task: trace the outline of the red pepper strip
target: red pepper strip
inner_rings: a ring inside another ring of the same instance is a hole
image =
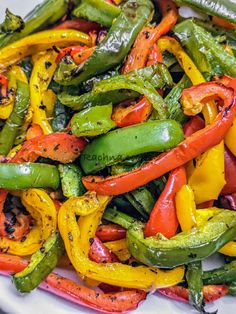
[[[226,184],[223,189],[221,193],[222,194],[229,194],[236,193],[236,158],[230,151],[230,150],[225,147],[225,151],[224,155],[225,159],[225,174]]]
[[[94,30],[99,31],[101,28],[102,27],[98,24],[94,22],[88,21],[81,19],[75,19],[71,20],[67,20],[54,27],[54,29],[73,29],[78,30],[82,32],[88,33]]]
[[[233,30],[235,29],[235,25],[234,25],[227,21],[222,18],[215,16],[212,17],[212,22],[217,25],[221,27],[225,27],[224,28]]]
[[[203,119],[198,116],[194,116],[186,123],[185,124],[183,130],[184,128],[184,133],[186,138],[190,136],[196,132],[204,128],[205,127],[205,123]]]
[[[207,201],[203,203],[199,204],[196,206],[198,210],[199,209],[204,209],[213,207],[214,203],[214,200],[209,200],[211,201]]]
[[[154,236],[158,233],[163,234],[167,238],[173,237],[176,233],[179,225],[176,213],[175,200],[176,193],[180,190],[183,185],[187,182],[185,169],[183,166],[172,171],[169,176],[168,180],[163,191],[157,201],[152,211],[149,219],[145,227],[144,232],[146,237]]]
[[[26,139],[27,141],[42,135],[44,134],[42,128],[37,124],[32,124],[32,125],[27,131],[26,135]]]
[[[84,62],[89,58],[91,57],[95,49],[95,47],[92,47],[80,52],[74,51],[71,52],[71,56],[76,64],[78,65]]]
[[[212,302],[228,294],[228,287],[225,285],[208,285],[203,287],[203,291],[204,299],[206,303]],[[161,294],[177,301],[188,302],[189,298],[189,290],[186,288],[179,286],[174,286],[170,287],[157,290]]]
[[[161,36],[166,34],[176,24],[178,17],[178,11],[173,1],[169,0],[161,1],[163,0],[158,0],[158,5],[160,8],[162,15],[162,21],[155,27],[148,26],[143,29],[139,34],[129,55],[123,69],[123,73],[127,73],[136,69],[143,68],[146,64],[148,56],[150,49],[157,41]]]
[[[150,53],[149,53],[147,62],[146,66],[150,66],[155,64],[156,63],[162,63],[164,62],[162,54],[159,48],[156,43],[150,48]]]
[[[119,260],[115,254],[110,250],[106,247],[100,239],[96,237],[95,237],[91,239],[91,244],[89,254],[89,258],[97,263],[106,263],[119,262]]]
[[[126,103],[122,103],[116,106],[113,111],[112,120],[116,123],[118,127],[125,127],[127,126],[141,123],[147,120],[150,115],[152,111],[152,106],[150,102],[144,97],[137,103],[137,104],[126,107],[127,101]]]
[[[106,225],[100,225],[97,230],[96,233],[96,237],[98,237],[101,241],[106,242],[120,240],[125,238],[126,236],[126,230],[120,226],[115,224],[110,224]]]
[[[236,210],[236,193],[234,193],[230,195],[225,195],[221,197],[221,200],[220,198],[223,208],[234,210]]]
[[[76,136],[65,133],[51,133],[53,134],[44,135],[37,137],[25,142],[22,147],[11,160],[12,163],[17,162],[17,163],[26,162],[33,162],[40,156],[45,158],[49,158],[63,163],[68,163],[74,161],[79,155],[81,150],[83,150],[87,143],[84,138],[77,138]]]
[[[95,310],[105,313],[122,313],[136,309],[139,303],[146,298],[146,292],[138,290],[131,290],[115,293],[109,293],[107,294],[102,292],[96,291],[78,284],[68,279],[62,277],[52,272],[39,287],[40,288],[74,303]],[[5,254],[0,254],[0,273],[4,275],[9,275],[23,270],[28,264],[28,262],[22,258]]]
[[[0,74],[0,93],[1,97],[5,98],[6,96],[7,98],[8,82],[8,78],[2,74]]]
[[[76,53],[80,53],[88,49],[90,49],[86,46],[70,46],[72,47],[68,47],[61,49],[56,59],[56,63],[58,64],[64,56],[68,54],[69,55],[73,56]]]
[[[138,188],[174,169],[183,165],[192,160],[215,145],[219,144],[230,127],[236,114],[236,100],[234,99],[233,90],[215,82],[210,82],[197,85],[185,90],[182,97],[182,102],[188,101],[189,105],[199,102],[209,101],[209,99],[221,98],[224,102],[224,105],[221,111],[214,120],[213,123],[200,130],[186,139],[176,147],[169,151],[160,155],[142,166],[132,171],[118,175],[105,178],[100,176],[88,176],[83,178],[83,183],[88,190],[96,191],[98,194],[109,195],[117,195],[125,193]]]

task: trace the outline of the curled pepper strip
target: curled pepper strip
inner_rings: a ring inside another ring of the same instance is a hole
[[[128,288],[147,289],[153,287],[173,285],[176,282],[181,281],[184,273],[183,268],[178,268],[169,272],[165,272],[158,270],[154,273],[151,269],[144,266],[139,266],[134,268],[130,266],[117,263],[98,264],[90,260],[87,254],[85,254],[81,246],[82,241],[80,231],[76,219],[76,215],[79,214],[79,207],[76,212],[67,206],[67,202],[65,202],[60,209],[58,219],[59,229],[65,244],[67,253],[75,269],[81,274],[89,278],[109,284]],[[98,195],[97,197],[100,201],[102,206],[104,197]],[[107,196],[105,200],[110,200]],[[139,281],[141,277],[143,281]]]
[[[35,223],[24,241],[15,241],[4,237],[0,237],[0,252],[6,252],[20,256],[25,256],[30,255],[37,251],[45,240],[56,230],[57,226],[57,214],[56,209],[53,202],[49,196],[43,190],[35,189],[29,189],[31,190],[23,191],[21,199],[23,204],[31,215],[35,221]]]
[[[91,42],[90,37],[86,34],[73,30],[46,30],[26,37],[1,49],[0,50],[0,73],[6,70],[8,66],[16,63],[27,56],[37,53],[37,52],[46,50],[51,48],[55,45],[59,47],[67,46],[71,44],[82,43],[86,45],[90,46]]]
[[[182,97],[182,102],[190,106],[197,102],[204,102],[204,100],[212,98],[220,98],[225,102],[221,112],[217,116],[211,125],[206,126],[205,128],[195,133],[170,151],[160,155],[144,165],[132,171],[119,175],[105,178],[97,176],[89,176],[83,178],[83,183],[88,190],[93,190],[100,194],[116,195],[125,193],[144,185],[149,182],[174,169],[187,163],[212,147],[220,143],[221,142],[232,123],[236,113],[236,102],[232,90],[216,83],[212,82],[208,83],[204,83],[185,90]],[[208,137],[208,141],[204,140]]]
[[[178,12],[176,7],[172,0],[168,0],[162,1],[158,0],[158,6],[160,7],[162,15],[162,21],[156,27],[152,27],[148,26],[143,29],[138,36],[130,53],[123,69],[123,73],[127,73],[136,69],[143,68],[147,61],[149,52],[151,47],[155,44],[158,39],[169,31],[170,31],[172,27],[176,24],[178,17]]]
[[[139,303],[146,298],[146,292],[138,290],[132,290],[113,293],[103,293],[80,285],[66,278],[60,276],[55,273],[51,273],[39,287],[41,289],[47,291],[64,299],[87,308],[99,311],[98,312],[115,314],[122,313],[136,309]],[[0,254],[0,274],[7,276],[17,272],[23,271],[27,267],[28,263],[27,261],[17,256],[12,256],[5,254]]]

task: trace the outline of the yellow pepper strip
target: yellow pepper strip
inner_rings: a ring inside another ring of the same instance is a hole
[[[220,211],[223,209],[219,209],[214,207],[212,208],[197,210],[196,213],[197,226],[199,226],[203,224],[207,221],[212,217],[213,217],[215,213]],[[236,239],[234,240],[229,242],[220,249],[219,252],[225,255],[233,257],[236,257]]]
[[[187,231],[191,230],[195,225],[196,227],[196,217],[195,219],[196,211],[196,207],[194,198],[194,194],[190,186],[188,185],[184,185],[176,195],[175,200],[177,217],[181,227],[182,232],[183,231]]]
[[[5,47],[0,50],[0,73],[6,70],[8,66],[16,63],[27,56],[37,53],[37,52],[46,50],[51,48],[55,45],[61,47],[73,45],[81,43],[90,46],[91,44],[91,39],[88,35],[78,31],[69,29],[59,30],[51,29],[34,34],[26,37]]]
[[[236,118],[235,118],[231,127],[227,133],[224,140],[226,145],[234,155],[235,157],[236,155],[236,141],[235,143],[236,137]]]
[[[23,81],[24,83],[28,83],[27,77],[26,76],[23,70],[18,66],[13,66],[9,71],[7,74],[8,80],[9,78],[8,89],[11,90],[11,91],[8,96],[4,101],[1,101],[0,112],[0,119],[8,119],[13,109],[14,104],[15,100],[15,94],[17,86],[16,81],[19,80]]]
[[[46,108],[45,109],[47,118],[52,118],[56,101],[57,98],[55,93],[50,89],[48,89],[43,93],[42,98],[43,104],[44,104]]]
[[[24,241],[16,241],[6,238],[0,237],[0,251],[5,251],[11,254],[21,256],[25,256],[30,255],[37,251],[47,238],[56,230],[57,226],[57,214],[56,209],[53,202],[46,192],[42,190],[38,189],[32,189],[22,192],[21,200],[23,204],[31,215],[35,221],[35,223]]]
[[[142,289],[150,289],[154,287],[172,286],[178,283],[183,279],[184,273],[184,268],[180,267],[170,271],[166,271],[156,270],[156,272],[147,267],[143,266],[134,267],[118,263],[113,263],[99,264],[90,260],[83,250],[81,244],[84,240],[81,235],[76,218],[80,211],[80,208],[72,208],[65,202],[61,207],[59,211],[58,220],[59,229],[65,245],[68,256],[77,272],[89,278],[109,284],[122,287]],[[97,196],[99,201],[100,196]]]
[[[225,255],[233,257],[236,257],[236,240],[232,241],[229,242],[219,250],[219,252]]]
[[[188,182],[194,193],[196,205],[214,199],[218,199],[219,195],[225,184],[224,163],[224,141],[206,152],[196,159],[196,165],[189,178],[189,182]],[[158,41],[158,45],[162,52],[163,51],[167,50],[176,57],[180,65],[183,69],[194,85],[200,84],[206,81],[205,79],[191,59],[182,48],[179,42],[172,38],[163,38]],[[216,105],[213,101],[203,106],[202,104],[196,104],[196,108],[184,108],[184,112],[190,115],[197,114],[202,111],[206,122],[208,124],[212,122],[217,114],[218,114]]]
[[[120,261],[124,262],[128,260],[131,256],[131,255],[128,249],[126,239],[120,239],[122,240],[113,241],[104,243],[104,245],[108,248],[114,253],[116,254]]]
[[[30,85],[31,105],[33,112],[33,123],[38,124],[42,129],[45,134],[49,134],[53,132],[50,124],[47,117],[45,109],[46,107],[43,100],[45,99],[44,94],[46,92],[49,85],[52,79],[57,66],[56,61],[57,54],[51,50],[45,54],[40,57],[35,63],[32,72],[30,80]],[[55,99],[52,100],[55,101]]]

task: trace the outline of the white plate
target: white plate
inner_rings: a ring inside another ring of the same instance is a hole
[[[38,290],[32,292],[31,294],[22,296],[15,289],[12,284],[10,279],[0,276],[0,309],[8,314],[63,314],[72,313],[80,314],[97,313],[89,309],[87,310],[79,306],[75,305],[57,297],[53,296],[48,293]],[[168,299],[156,294],[155,294],[148,297],[146,301],[141,304],[137,310],[132,312],[135,314],[183,314],[196,313],[190,306],[177,302]],[[33,7],[43,0],[0,0],[0,22],[3,18],[5,9],[8,7],[11,11],[22,16],[29,12]],[[225,297],[207,307],[211,311],[218,308],[218,314],[236,314],[236,300],[232,297]],[[213,262],[209,262],[207,266],[211,268],[219,266],[217,256]],[[69,272],[67,275],[72,276]]]

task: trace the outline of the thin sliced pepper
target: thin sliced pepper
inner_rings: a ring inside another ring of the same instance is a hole
[[[119,262],[119,260],[115,254],[107,247],[96,237],[90,239],[91,244],[89,254],[89,258],[93,261],[97,263],[106,263]]]
[[[235,29],[235,25],[234,25],[231,23],[222,18],[217,16],[213,16],[212,18],[212,22],[217,25],[221,27],[223,27],[227,29],[233,30]]]
[[[37,137],[25,142],[21,148],[11,160],[11,162],[16,162],[21,163],[30,161],[33,162],[40,156],[45,158],[49,158],[63,163],[68,163],[73,161],[80,155],[80,151],[83,150],[87,143],[85,139],[81,138],[77,138],[76,136],[63,133],[54,133],[52,134],[44,135]]]
[[[83,19],[75,18],[77,19],[67,20],[55,26],[54,29],[74,29],[88,34],[93,31],[99,31],[101,28],[101,26],[95,22],[87,21]]]
[[[40,51],[46,50],[53,47],[55,45],[59,47],[67,46],[71,44],[82,43],[86,45],[90,46],[90,37],[87,35],[78,31],[72,30],[48,30],[41,32],[37,33],[24,38],[1,49],[0,50],[0,72],[3,72],[8,66],[16,63],[25,57]]]
[[[21,200],[23,204],[34,219],[35,221],[34,225],[31,229],[29,233],[23,241],[15,241],[4,237],[0,237],[0,252],[7,252],[10,254],[21,256],[25,256],[33,254],[44,242],[53,233],[54,233],[57,227],[57,213],[53,202],[49,196],[43,190],[35,189],[30,189],[22,193]]]
[[[78,64],[79,64],[86,60],[87,58],[83,60],[82,56],[86,51],[86,57],[88,53],[87,50],[91,51],[89,57],[92,53],[94,48],[89,48],[86,46],[79,45],[81,46],[76,46],[68,47],[61,49],[57,57],[56,61],[57,65],[62,59],[64,57],[67,55],[70,55],[74,61]],[[77,60],[74,59],[74,55],[75,57],[78,53],[80,57],[80,62],[76,61],[78,60],[78,56],[77,55]]]
[[[176,169],[170,173],[167,183],[163,191],[157,201],[152,211],[149,219],[145,227],[144,233],[146,237],[153,236],[160,233],[167,238],[171,238],[176,234],[179,223],[177,218],[176,211],[175,198],[176,194],[182,187],[186,182],[186,173],[184,167]]]
[[[195,117],[191,117],[191,119],[186,123],[185,124],[183,129],[184,129],[185,138],[186,137],[191,136],[191,135],[200,130],[204,128],[205,127],[205,123],[203,119],[198,116],[193,116]]]
[[[164,59],[163,58],[162,53],[156,43],[153,45],[154,46],[150,48],[150,52],[148,56],[147,65],[148,66],[152,65],[158,62],[159,63],[164,63]]]
[[[88,190],[93,190],[101,194],[112,195],[122,194],[135,189],[161,176],[167,172],[185,164],[198,156],[212,147],[220,143],[231,125],[236,113],[236,101],[235,103],[232,90],[218,84],[210,82],[212,83],[204,83],[185,90],[184,96],[182,98],[182,102],[186,102],[186,98],[190,103],[202,102],[206,99],[219,97],[223,99],[224,105],[221,111],[211,125],[207,126],[186,139],[176,147],[166,153],[160,155],[144,165],[132,171],[119,175],[105,178],[97,176],[89,176],[83,178],[83,183]],[[207,87],[211,87],[211,91]],[[208,141],[204,141],[207,137]]]
[[[205,285],[207,286],[203,286],[203,291],[204,301],[207,303],[216,301],[218,299],[227,295],[229,290],[227,286],[225,285]],[[176,301],[188,302],[189,298],[189,290],[181,286],[175,286],[171,287],[162,289],[158,289],[158,292],[162,295],[166,296]]]
[[[109,224],[107,225],[101,225],[97,228],[96,233],[96,237],[98,237],[101,241],[105,242],[110,241],[120,240],[125,238],[126,236],[126,230],[120,226],[116,224]]]
[[[138,290],[131,290],[115,293],[102,293],[80,285],[66,278],[60,276],[52,272],[38,288],[42,289],[76,304],[104,313],[109,313],[113,314],[124,313],[128,311],[133,310],[137,307],[140,302],[146,298],[146,292]],[[24,270],[28,263],[27,261],[17,256],[12,256],[5,254],[0,254],[0,273],[4,275],[10,275],[13,273]]]
[[[45,111],[46,107],[43,101],[43,93],[46,92],[51,81],[57,66],[56,63],[57,54],[53,51],[49,51],[44,55],[37,60],[34,64],[33,69],[30,80],[31,105],[33,112],[33,123],[38,124],[42,129],[45,134],[49,134],[53,132]]]
[[[177,217],[181,227],[182,232],[183,231],[187,231],[191,230],[195,225],[196,227],[196,220],[195,216],[196,212],[196,207],[194,198],[194,194],[190,186],[188,185],[183,185],[181,189],[177,192],[175,199]]]
[[[16,138],[19,131],[19,129],[23,123],[29,104],[30,97],[29,88],[28,84],[25,83],[21,81],[17,81],[17,87],[16,100],[14,105],[13,110],[10,116],[3,127],[0,133],[0,155],[4,155],[6,156],[10,151],[14,144],[14,142]]]
[[[236,241],[231,241],[228,243],[219,250],[219,252],[225,255],[229,256],[236,257]]]
[[[178,12],[176,7],[172,0],[168,0],[164,1],[158,0],[158,5],[162,13],[162,21],[156,27],[152,27],[148,26],[143,29],[138,36],[130,53],[126,61],[123,69],[123,73],[127,73],[136,69],[143,68],[146,64],[148,56],[150,49],[156,42],[159,38],[167,33],[176,24],[178,17]]]
[[[116,263],[98,264],[92,261],[90,261],[87,255],[83,250],[81,246],[81,234],[76,219],[76,213],[68,208],[67,203],[64,203],[59,212],[59,229],[64,241],[67,253],[73,265],[78,272],[90,278],[109,284],[123,287],[147,289],[153,286],[164,286],[173,285],[175,281],[181,282],[184,270],[181,267],[169,272],[163,272],[158,269],[157,274],[147,267],[141,266],[134,268],[130,266]],[[86,233],[85,235],[88,241],[89,239]],[[97,199],[101,199],[100,195]],[[141,277],[143,281],[139,281]]]
[[[125,262],[128,261],[131,256],[131,255],[127,246],[127,244],[126,239],[120,239],[122,240],[118,240],[104,243],[104,245],[114,253],[118,258],[121,262]]]

